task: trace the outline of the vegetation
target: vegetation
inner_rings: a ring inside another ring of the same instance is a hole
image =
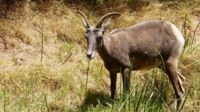
[[[154,69],[146,71],[140,71],[132,72],[131,82],[132,84],[130,93],[123,101],[121,97],[122,86],[120,74],[118,74],[117,91],[117,98],[114,104],[110,97],[109,89],[110,81],[108,73],[104,67],[102,59],[98,56],[89,63],[85,55],[86,48],[86,44],[83,36],[84,28],[82,24],[81,17],[75,12],[80,9],[88,16],[91,23],[96,23],[101,16],[108,12],[115,11],[119,12],[121,16],[112,20],[112,24],[109,31],[115,28],[127,27],[146,20],[157,19],[167,20],[173,22],[183,32],[186,42],[184,52],[179,63],[180,72],[187,78],[184,84],[186,91],[186,97],[182,110],[185,112],[192,111],[197,112],[200,108],[200,94],[199,96],[200,88],[199,84],[200,80],[200,30],[199,26],[200,20],[200,0],[159,0],[149,0],[149,2],[141,3],[140,0],[0,0],[0,77],[0,111],[9,112],[28,111],[35,112],[51,111],[58,112],[62,111],[66,112],[70,111],[114,111],[153,112],[159,111],[164,112],[169,109],[169,105],[174,98],[174,94],[171,85],[167,80],[167,76],[158,69]]]

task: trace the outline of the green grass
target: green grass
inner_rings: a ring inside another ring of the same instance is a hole
[[[122,84],[120,74],[118,74],[116,100],[113,102],[110,98],[110,81],[108,72],[104,67],[103,62],[98,55],[91,62],[88,70],[88,61],[85,54],[86,50],[86,43],[83,37],[84,28],[82,24],[80,16],[76,13],[76,8],[82,7],[85,13],[89,16],[91,23],[95,23],[104,13],[113,11],[113,7],[109,5],[107,9],[103,9],[100,11],[83,7],[82,5],[72,6],[64,5],[59,2],[53,1],[54,5],[47,8],[38,6],[34,9],[34,4],[31,4],[30,8],[26,7],[26,14],[21,18],[7,20],[0,18],[0,47],[0,63],[0,111],[7,112],[17,112],[21,111],[26,112],[46,112],[50,111],[63,112],[79,111],[84,112],[114,112],[118,111],[149,112],[166,112],[169,108],[169,104],[173,101],[174,97],[173,89],[166,75],[158,69],[154,69],[146,71],[140,71],[132,72],[131,79],[131,92],[126,96],[122,97]],[[177,5],[173,2],[168,4],[165,2],[158,2],[154,1],[151,4],[136,12],[130,8],[125,8],[122,3],[115,11],[121,12],[121,17],[113,19],[112,24],[108,31],[120,27],[127,27],[146,20],[157,19],[161,19],[170,21],[176,24],[183,33],[186,41],[185,49],[180,61],[179,66],[181,73],[187,78],[184,84],[187,94],[187,98],[183,108],[184,112],[192,111],[197,112],[200,108],[199,104],[200,98],[200,88],[199,84],[200,80],[200,63],[199,59],[200,55],[199,38],[199,28],[195,18],[192,14],[193,8],[199,7],[195,4],[191,6],[191,2],[182,2]],[[41,34],[44,34],[44,47],[43,58],[41,63]],[[197,4],[200,2],[193,0]]]

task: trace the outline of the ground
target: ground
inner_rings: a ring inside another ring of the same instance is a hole
[[[130,102],[126,109],[130,111],[167,111],[170,103],[173,99],[173,93],[172,88],[166,76],[160,71],[156,69],[132,72],[131,83],[131,88],[130,99],[125,102],[121,101],[121,95],[122,87],[120,74],[118,74],[117,91],[117,97],[114,105],[110,98],[110,91],[109,86],[110,84],[108,72],[104,67],[101,59],[97,54],[96,58],[89,63],[89,70],[88,67],[88,61],[86,55],[86,43],[83,36],[84,30],[82,23],[81,16],[75,12],[81,9],[88,17],[91,23],[95,24],[102,15],[112,11],[116,11],[120,13],[120,17],[112,19],[112,24],[106,35],[112,30],[116,28],[127,27],[146,20],[159,19],[171,21],[180,29],[184,36],[186,41],[184,52],[179,63],[180,72],[187,78],[184,84],[186,91],[186,99],[183,107],[183,111],[193,111],[197,112],[200,108],[199,102],[200,98],[199,92],[200,92],[199,82],[200,68],[199,54],[200,48],[200,29],[198,26],[200,19],[199,1],[194,0],[194,6],[189,2],[161,2],[155,1],[136,10],[121,3],[119,6],[106,5],[107,9],[98,10],[87,7],[81,3],[78,5],[70,4],[64,4],[58,0],[48,4],[39,4],[36,2],[31,2],[27,4],[22,8],[16,7],[16,9],[7,11],[6,15],[0,17],[0,105],[0,111],[55,111],[120,111],[125,103]],[[106,7],[103,3],[101,7]]]

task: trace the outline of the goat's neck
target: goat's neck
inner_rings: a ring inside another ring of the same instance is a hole
[[[107,63],[108,62],[110,57],[109,52],[109,44],[107,40],[103,38],[102,41],[102,43],[101,48],[100,46],[97,50],[102,59],[103,59],[104,63]]]

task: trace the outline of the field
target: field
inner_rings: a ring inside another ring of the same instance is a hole
[[[96,0],[92,1],[82,0],[14,0],[0,0],[0,112],[70,112],[74,111],[87,112],[115,112],[119,111],[136,112],[165,112],[169,110],[169,106],[174,98],[173,90],[168,78],[163,72],[158,69],[154,69],[142,71],[134,71],[131,75],[131,92],[125,100],[121,100],[122,92],[122,86],[121,75],[118,73],[117,88],[117,97],[114,104],[110,97],[110,80],[108,72],[104,67],[101,57],[97,55],[94,59],[89,62],[86,56],[86,42],[84,38],[84,29],[81,16],[77,12],[79,9],[87,15],[91,24],[95,25],[99,18],[105,14],[114,11],[119,12],[121,16],[112,19],[112,23],[105,35],[108,35],[110,31],[116,28],[123,28],[148,20],[158,19],[170,21],[176,25],[184,35],[186,41],[183,53],[179,62],[179,70],[186,78],[184,85],[186,91],[186,95],[182,109],[183,112],[198,112],[200,109],[200,55],[200,0],[194,0],[172,1],[168,0],[150,0],[149,4],[138,5],[132,0]]]

